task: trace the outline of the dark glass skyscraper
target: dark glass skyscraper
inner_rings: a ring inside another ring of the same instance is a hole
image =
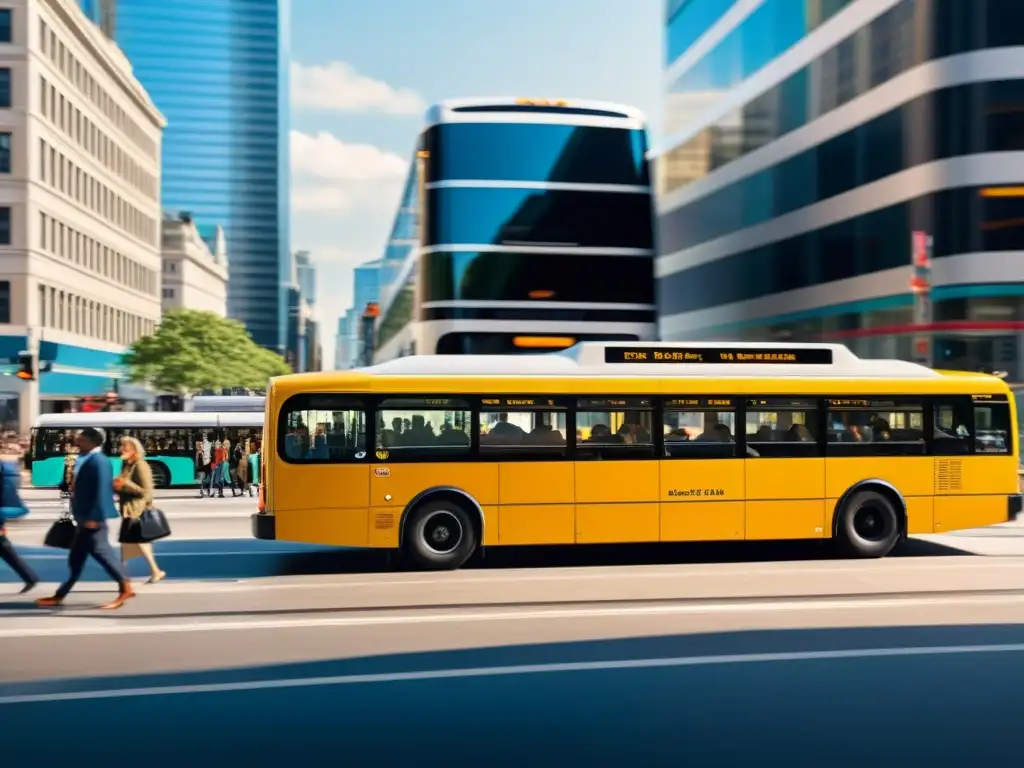
[[[100,24],[105,12],[114,14],[113,35],[133,65],[134,72],[168,120],[163,142],[162,203],[165,209],[191,212],[199,224],[221,224],[224,229],[230,260],[228,315],[244,322],[259,345],[285,352],[287,310],[286,287],[290,280],[289,219],[289,0],[116,0],[116,10],[112,0],[81,0],[86,11]]]
[[[1024,124],[1024,4],[1018,0],[665,0],[665,134],[656,164],[659,182],[658,281],[661,339],[841,342],[863,357],[914,359],[953,369],[1004,371],[1012,382],[1024,382]],[[921,273],[921,261],[933,262],[927,280]]]

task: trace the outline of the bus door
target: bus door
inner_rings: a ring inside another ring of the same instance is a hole
[[[482,398],[480,417],[480,456],[486,461],[496,462],[499,483],[498,492],[499,513],[497,543],[503,545],[573,544],[576,540],[574,464],[568,460],[571,438],[568,419],[570,403],[560,398],[520,396]]]
[[[745,460],[745,538],[766,540],[826,538],[825,461],[818,438],[820,415],[816,398],[755,398],[746,401],[745,416],[746,452]]]
[[[1013,414],[1007,395],[976,395],[972,397],[947,396],[934,399],[934,508],[933,533],[940,533],[1001,523],[1007,521],[1007,497],[1019,492],[1019,460],[1015,454]]]
[[[708,541],[741,540],[745,537],[745,480],[744,463],[738,449],[736,434],[740,402],[728,398],[680,397],[666,400],[663,413],[663,425],[665,457],[660,466],[661,541]]]
[[[649,398],[585,398],[577,401],[576,418],[577,435],[575,470],[576,543],[608,543],[655,542],[660,540],[659,498],[659,462],[654,452],[653,432],[653,400]]]
[[[331,545],[343,541],[355,546],[365,545],[368,539],[369,480],[370,464],[366,446],[367,407],[357,399],[342,395],[303,394],[293,396],[281,405],[276,429],[276,446],[267,446],[266,450],[278,452],[272,477],[268,477],[268,506],[275,516],[276,539]]]

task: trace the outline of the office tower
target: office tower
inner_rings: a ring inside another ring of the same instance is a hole
[[[747,1],[674,0],[666,6],[666,136],[656,162],[659,190],[659,330],[665,339],[825,340],[846,343],[861,356],[928,359],[941,367],[1000,370],[1020,382],[1024,349],[1024,188],[1024,78],[1024,3],[993,0],[784,0]],[[924,281],[911,265],[915,250],[931,273]]]
[[[245,322],[257,343],[283,353],[285,349],[287,302],[286,291],[290,276],[289,220],[288,80],[289,4],[286,0],[116,0],[115,39],[130,60],[135,73],[169,120],[163,151],[162,204],[167,211],[190,210],[199,226],[222,225],[231,262],[228,296],[228,315]]]
[[[181,212],[175,215],[165,213],[162,223],[162,304],[164,312],[181,309],[213,312],[222,317],[227,316],[227,290],[229,267],[223,228],[215,225],[200,229],[189,212]]]
[[[21,350],[36,352],[43,371],[35,382],[6,377],[0,390],[6,427],[27,432],[38,413],[75,408],[82,397],[107,394],[121,375],[121,357],[128,345],[154,330],[160,318],[160,214],[161,138],[165,121],[118,48],[100,33],[72,0],[31,0],[0,12],[0,176],[0,358],[16,361]]]

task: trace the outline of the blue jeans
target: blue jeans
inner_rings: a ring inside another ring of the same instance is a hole
[[[212,497],[214,488],[223,493],[224,486],[223,469],[223,465],[218,465],[215,467],[211,467],[209,474],[209,492]]]
[[[93,557],[97,562],[118,585],[123,590],[127,580],[125,575],[121,569],[109,540],[107,525],[103,523],[96,528],[89,528],[79,525],[76,537],[68,556],[68,562],[70,573],[68,578],[58,589],[56,594],[57,598],[64,598],[71,590],[80,578],[89,556]]]

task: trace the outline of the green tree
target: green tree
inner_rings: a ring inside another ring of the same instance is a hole
[[[188,310],[176,310],[165,314],[155,333],[140,339],[125,353],[123,360],[131,381],[148,384],[163,392],[186,393],[207,389],[230,387],[265,388],[268,378],[291,373],[291,369],[281,356],[256,344],[240,322],[223,318],[211,312]]]

